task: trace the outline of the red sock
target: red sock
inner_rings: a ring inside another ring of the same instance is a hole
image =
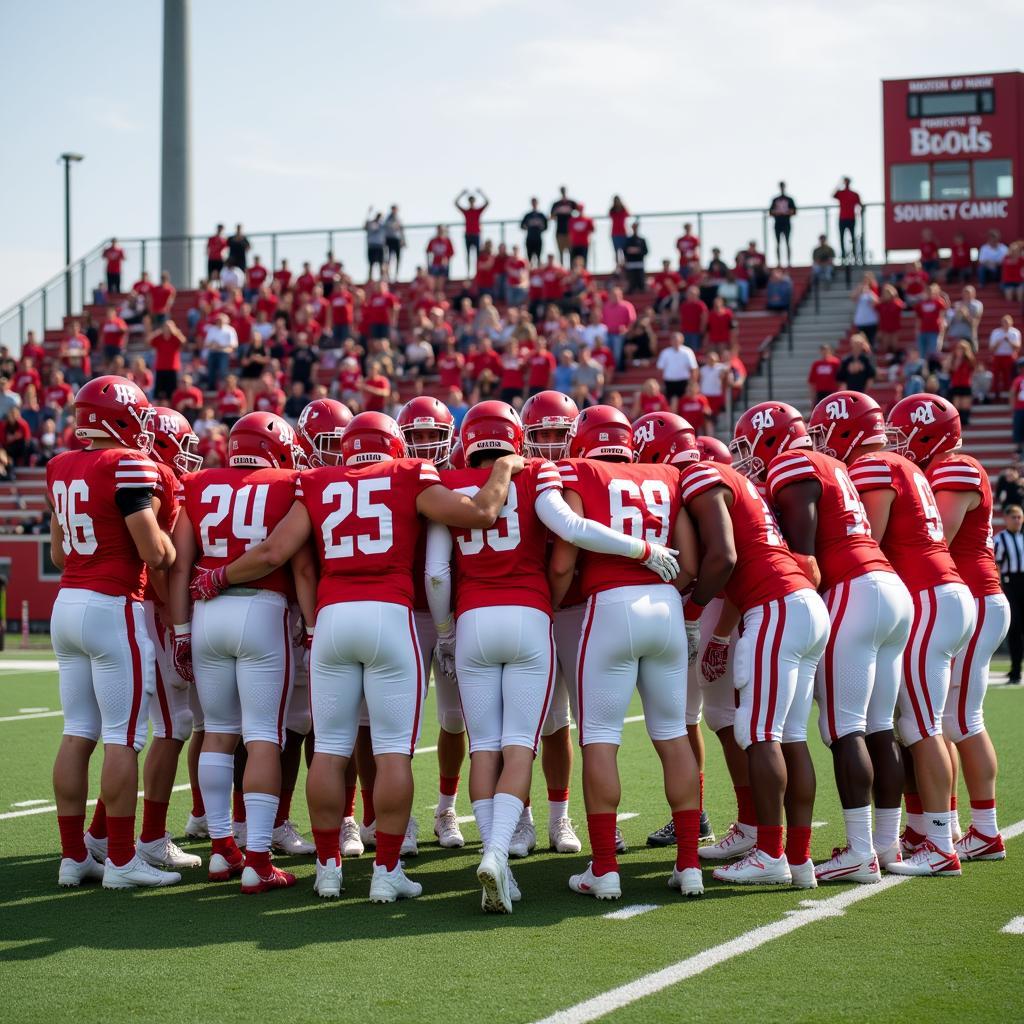
[[[57,819],[60,837],[62,857],[72,859],[78,862],[84,861],[87,855],[83,836],[85,815],[58,815]]]
[[[795,865],[804,864],[810,858],[811,830],[810,826],[789,825],[786,834],[786,854],[788,862]]]
[[[757,816],[754,804],[751,787],[747,785],[734,787],[737,803],[737,819],[739,823],[751,826],[757,826]]]
[[[88,830],[93,837],[97,839],[104,839],[108,837],[108,831],[106,811],[103,801],[99,799],[96,804],[93,817]]]
[[[233,790],[232,815],[233,821],[237,823],[246,823],[246,811],[244,801],[244,792],[237,790]]]
[[[135,815],[122,817],[108,816],[107,821],[109,837],[108,848],[108,857],[115,866],[123,866],[129,863],[135,855]]]
[[[950,798],[949,808],[951,812],[957,812],[957,794],[952,794]]]
[[[275,819],[274,827],[276,828],[283,824],[289,818],[291,802],[293,795],[293,789],[282,789],[279,798],[279,803],[277,815]]]
[[[616,817],[615,813],[587,814],[587,822],[592,852],[592,861],[591,870],[596,877],[619,869],[615,853],[615,835]]]
[[[570,793],[569,788],[557,789],[548,787],[547,792],[547,798],[550,803],[564,803],[568,802]]]
[[[371,825],[375,820],[375,812],[373,800],[373,789],[360,789],[362,799],[363,811],[363,825],[367,827]]]
[[[202,795],[201,789],[197,781],[191,783],[192,805],[191,813],[193,817],[199,818],[205,816],[205,806]]]
[[[907,814],[923,814],[923,809],[920,797],[918,793],[905,793],[904,798]]]
[[[231,862],[236,862],[242,858],[241,850],[239,849],[233,836],[218,838],[211,839],[211,853],[221,855]]]
[[[456,796],[458,792],[458,788],[460,779],[460,775],[450,776],[439,775],[439,794],[446,796]]]
[[[339,829],[313,829],[312,832],[318,861],[322,864],[326,864],[328,860],[333,859],[340,864],[341,860],[339,836]]]
[[[375,864],[383,865],[388,871],[392,871],[398,864],[401,846],[404,839],[404,834],[397,834],[385,833],[378,830],[376,836],[376,851]]]
[[[357,786],[347,786],[345,789],[345,800],[344,817],[354,817],[355,813],[355,806]]]
[[[757,848],[776,859],[783,855],[783,825],[767,825],[757,824]]]
[[[703,813],[704,805],[704,774],[702,770],[699,774],[699,811]]]
[[[166,823],[168,808],[168,803],[144,799],[143,806],[144,811],[142,829],[139,837],[141,842],[152,842],[163,837],[166,832]]]
[[[699,867],[698,850],[700,823],[700,810],[691,809],[672,812],[672,818],[674,823],[677,842],[676,868],[680,870]]]
[[[245,856],[245,866],[254,868],[261,877],[265,878],[271,873],[271,856],[269,851],[262,851],[258,852],[247,849]]]
[[[982,810],[993,809],[996,807],[996,803],[995,799],[981,800],[975,800],[971,799],[970,803],[971,809]]]

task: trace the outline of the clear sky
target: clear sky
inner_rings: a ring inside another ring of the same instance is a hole
[[[407,223],[452,218],[451,199],[463,185],[484,187],[496,216],[521,216],[531,193],[550,204],[560,183],[599,213],[617,191],[635,212],[767,204],[781,176],[800,204],[822,202],[848,173],[866,200],[881,198],[880,78],[1014,69],[1023,66],[1024,4],[1002,0],[916,0],[840,3],[829,0],[731,0],[707,4],[662,0],[625,4],[617,0],[308,0],[299,4],[253,0],[238,5],[197,0],[192,4],[194,231],[207,232],[217,220],[261,230],[362,224],[367,206],[399,202]],[[87,155],[74,170],[73,252],[77,257],[109,235],[157,235],[159,228],[159,137],[162,6],[157,0],[55,0],[0,5],[0,124],[5,151],[0,171],[0,310],[59,270],[63,260],[62,172],[56,157],[67,148]]]

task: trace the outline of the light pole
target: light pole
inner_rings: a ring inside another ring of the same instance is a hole
[[[64,164],[65,236],[65,315],[70,316],[72,312],[72,287],[70,266],[71,262],[71,226],[70,203],[70,169],[72,163],[80,162],[85,158],[82,154],[66,152],[59,155]]]

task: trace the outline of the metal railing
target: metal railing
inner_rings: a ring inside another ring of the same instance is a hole
[[[683,210],[636,214],[649,249],[648,271],[659,269],[662,258],[677,264],[676,240],[684,223],[691,223],[701,242],[701,261],[705,266],[716,246],[731,267],[736,253],[753,239],[773,264],[776,254],[771,219],[764,207],[711,210]],[[17,352],[30,329],[40,338],[47,329],[61,329],[65,317],[80,313],[92,300],[93,290],[106,279],[102,254],[110,240],[106,240],[54,275],[51,279],[0,314],[0,343]],[[355,279],[364,280],[367,270],[364,227],[343,227],[247,233],[251,243],[250,258],[257,253],[268,267],[275,269],[284,258],[296,274],[307,261],[316,271],[331,250]],[[177,282],[178,288],[195,287],[206,274],[206,234],[174,238],[117,238],[125,254],[121,282],[127,290],[145,269],[154,280],[159,278],[161,242],[175,242],[186,245],[187,282]],[[820,234],[837,243],[838,207],[833,204],[801,206],[791,225],[792,263],[807,264]],[[409,279],[417,265],[425,264],[426,246],[437,230],[438,222],[405,225],[406,246],[402,258],[399,280]],[[860,222],[860,254],[869,263],[875,255],[866,239],[878,239],[880,258],[884,252],[884,203],[866,203]],[[594,217],[596,227],[589,253],[589,268],[596,273],[609,273],[616,265],[607,216]],[[519,218],[483,220],[481,237],[510,246],[524,243]],[[460,277],[466,273],[466,255],[462,238],[462,220],[445,222],[456,250],[451,276]],[[71,276],[73,310],[66,309],[65,282]],[[555,251],[553,225],[544,240],[545,253]]]

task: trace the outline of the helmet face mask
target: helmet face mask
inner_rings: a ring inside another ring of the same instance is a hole
[[[411,399],[398,413],[397,422],[403,438],[408,457],[423,459],[441,467],[449,462],[454,432],[454,417],[448,408],[435,397],[420,395]]]
[[[175,410],[167,407],[157,407],[152,410],[153,414],[149,423],[155,438],[152,451],[153,457],[163,463],[172,467],[179,476],[198,471],[203,466],[203,459],[198,450],[199,440],[185,417]]]
[[[728,446],[732,460],[732,467],[749,479],[758,479],[763,475],[765,468],[763,461],[754,455],[752,446],[748,438],[742,435],[734,438]]]
[[[313,454],[308,460],[311,467],[337,466],[343,464],[343,455],[341,443],[344,429],[336,429],[332,431],[320,432],[315,436]]]
[[[813,444],[802,416],[797,409],[785,403],[772,400],[756,405],[745,411],[736,424],[733,440],[729,444],[733,468],[754,481],[762,480],[768,464],[776,456],[793,449],[810,448]]]
[[[528,457],[542,458],[556,461],[567,457],[572,420],[552,424],[545,423],[525,426],[524,451]]]
[[[556,461],[568,457],[570,436],[573,424],[579,413],[578,408],[570,397],[560,392],[546,390],[530,397],[523,406],[521,416],[524,426],[524,452],[528,457],[543,458]]]

